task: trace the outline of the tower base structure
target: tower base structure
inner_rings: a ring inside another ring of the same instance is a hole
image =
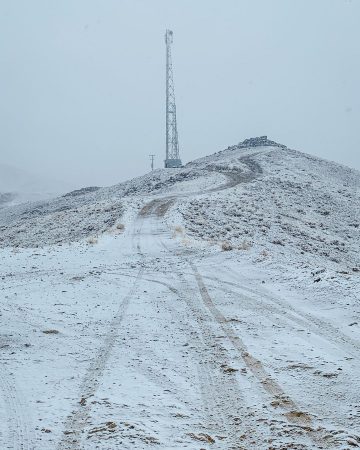
[[[166,159],[165,162],[165,168],[180,168],[182,167],[182,163],[180,159]]]

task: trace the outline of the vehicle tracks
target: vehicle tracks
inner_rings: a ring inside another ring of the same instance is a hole
[[[231,326],[224,316],[215,305],[211,298],[202,278],[195,264],[190,262],[192,268],[204,303],[212,315],[219,324],[226,335],[241,356],[247,367],[260,383],[265,391],[271,395],[277,407],[285,411],[285,416],[289,422],[299,425],[306,431],[313,442],[326,448],[330,445],[324,440],[323,431],[319,432],[319,428],[315,428],[311,415],[302,411],[296,403],[289,397],[278,383],[268,374],[260,360],[251,355],[241,338],[236,334]]]
[[[3,397],[7,416],[8,435],[7,444],[3,449],[20,450],[36,450],[33,443],[34,436],[30,436],[30,429],[34,428],[31,425],[27,408],[24,403],[13,378],[13,375],[8,373],[4,367],[0,367],[0,382],[1,396]]]
[[[119,329],[130,302],[136,293],[144,271],[142,266],[138,271],[131,289],[123,299],[111,323],[108,331],[95,356],[87,370],[85,375],[82,380],[79,391],[79,401],[75,408],[68,417],[64,424],[64,434],[56,449],[60,450],[77,450],[82,448],[81,444],[82,436],[85,427],[90,416],[92,404],[88,401],[95,393],[100,383],[105,369],[113,348],[116,344],[119,333]]]

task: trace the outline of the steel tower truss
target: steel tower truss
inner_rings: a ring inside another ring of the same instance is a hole
[[[182,165],[179,154],[179,148],[177,126],[175,97],[172,62],[171,49],[171,45],[173,42],[173,32],[169,30],[166,30],[165,38],[166,48],[166,151],[165,168],[174,168],[181,167]]]

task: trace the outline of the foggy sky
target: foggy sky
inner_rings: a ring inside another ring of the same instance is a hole
[[[0,162],[67,181],[75,187],[87,185],[109,185],[149,171],[149,154],[156,154],[155,167],[162,167],[165,150],[165,28],[174,30],[173,57],[180,151],[183,162],[220,150],[249,137],[266,134],[272,139],[297,149],[360,169],[359,143],[360,105],[360,1],[355,0],[38,0],[0,0]]]

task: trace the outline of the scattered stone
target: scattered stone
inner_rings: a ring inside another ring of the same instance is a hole
[[[233,373],[238,371],[239,370],[226,365],[221,365],[222,371],[225,373]]]

